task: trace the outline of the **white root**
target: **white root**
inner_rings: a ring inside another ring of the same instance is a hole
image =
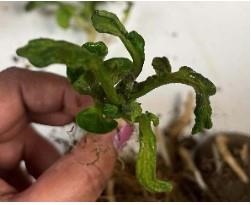
[[[166,144],[165,136],[163,135],[158,127],[155,127],[154,131],[157,139],[158,144],[159,152],[163,159],[167,167],[171,167],[171,162],[169,154],[167,149]]]
[[[249,153],[248,144],[243,144],[243,146],[240,152],[240,156],[244,164],[247,165],[249,160]]]
[[[248,177],[244,171],[240,166],[229,150],[227,146],[228,140],[226,136],[221,134],[221,135],[216,136],[215,141],[217,147],[224,160],[232,169],[237,175],[241,180],[244,183],[248,183],[249,180]]]
[[[183,132],[185,127],[191,122],[191,117],[193,113],[194,99],[193,94],[190,92],[189,91],[184,107],[184,111],[183,113],[178,119],[173,121],[170,126],[169,125],[168,131],[171,137],[179,137],[182,133]]]
[[[197,167],[196,166],[189,151],[185,148],[186,147],[181,146],[179,148],[179,154],[185,163],[187,167],[194,175],[195,179],[202,190],[206,191],[207,190],[207,186],[203,179],[201,174]]]
[[[222,163],[221,159],[220,154],[215,144],[213,142],[212,147],[212,151],[215,164],[216,168],[216,172],[219,173],[221,172],[223,164]]]

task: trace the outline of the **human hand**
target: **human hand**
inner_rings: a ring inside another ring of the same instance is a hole
[[[116,159],[117,153],[116,148],[120,148],[125,141],[132,134],[133,128],[127,124],[120,125],[120,130],[118,134],[116,131],[101,135],[87,134],[70,153],[62,157],[59,153],[48,141],[43,138],[31,127],[30,123],[34,122],[48,125],[57,126],[64,125],[73,121],[76,114],[84,108],[92,104],[92,99],[88,96],[81,96],[72,89],[70,84],[65,78],[44,72],[38,72],[30,71],[18,68],[10,68],[0,72],[0,201],[95,201],[101,193],[105,186],[107,181],[111,175]],[[28,172],[24,172],[20,167],[20,162],[24,160]],[[28,175],[32,175],[37,180],[33,184]]]

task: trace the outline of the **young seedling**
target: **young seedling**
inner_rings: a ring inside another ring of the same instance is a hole
[[[97,32],[106,33],[119,37],[131,56],[132,60],[126,58],[120,57],[104,59],[108,52],[107,46],[102,42],[88,42],[80,46],[64,41],[57,41],[52,39],[42,38],[29,41],[28,45],[18,49],[17,54],[28,59],[34,66],[41,67],[45,67],[52,64],[64,64],[67,68],[67,76],[72,85],[79,93],[92,96],[94,100],[95,104],[77,114],[76,119],[76,123],[82,128],[90,132],[97,133],[105,133],[117,128],[117,123],[115,119],[122,118],[131,123],[139,123],[139,139],[140,149],[137,157],[136,174],[139,181],[149,192],[164,192],[171,191],[172,187],[171,183],[157,179],[156,174],[156,139],[151,125],[157,126],[159,122],[158,117],[152,113],[148,112],[143,113],[140,103],[137,102],[137,98],[143,96],[157,87],[168,84],[177,83],[185,84],[193,87],[196,93],[195,124],[192,130],[193,134],[212,127],[211,117],[212,111],[210,104],[209,97],[215,94],[216,88],[212,82],[190,68],[185,66],[181,67],[178,72],[172,72],[170,63],[166,57],[155,57],[151,63],[156,74],[149,77],[145,80],[141,82],[137,82],[137,77],[141,73],[145,58],[144,51],[145,42],[141,35],[134,31],[128,32],[115,14],[105,11],[96,10],[92,17],[92,23]]]

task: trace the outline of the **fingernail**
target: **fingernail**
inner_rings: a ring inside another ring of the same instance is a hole
[[[116,135],[114,136],[113,141],[114,147],[119,151],[123,150],[122,149],[126,144],[126,143],[130,138],[130,137],[132,134],[134,130],[134,126],[132,124],[128,124],[128,123],[126,124],[118,130]]]

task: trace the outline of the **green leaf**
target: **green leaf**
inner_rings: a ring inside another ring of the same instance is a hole
[[[132,101],[132,102],[125,104],[122,106],[122,110],[125,116],[125,118],[126,118],[132,122],[136,122],[138,117],[142,114],[142,111],[141,104],[135,101]]]
[[[136,168],[136,172],[137,178],[142,186],[151,192],[169,192],[173,189],[171,183],[157,179],[156,174],[156,161],[157,153],[156,142],[156,138],[151,128],[151,119],[148,118],[147,115],[143,114],[138,118],[139,124],[139,137],[140,147],[139,152],[137,157]]]
[[[76,123],[82,128],[89,132],[102,134],[100,133],[106,133],[111,131],[117,127],[117,122],[114,120],[103,117],[101,111],[95,107],[90,107],[78,113],[76,117]]]
[[[68,66],[66,67],[73,68],[81,68],[84,70],[90,70],[94,75],[96,80],[101,84],[104,91],[110,101],[114,104],[121,104],[124,100],[122,96],[118,95],[112,83],[109,78],[105,73],[103,64],[102,59],[91,53],[86,49],[77,45],[63,41],[57,41],[49,39],[34,39],[36,40],[29,41],[28,45],[18,49],[16,53],[20,56],[28,58],[30,62],[34,65],[38,67],[43,67],[47,66],[51,64],[64,64]]]
[[[68,28],[70,24],[70,21],[73,15],[74,15],[75,9],[72,5],[67,4],[63,4],[61,3],[56,12],[56,16],[57,22],[62,28]]]
[[[145,42],[142,36],[135,31],[131,31],[127,36],[127,39],[122,40],[124,43],[130,54],[133,59],[135,67],[134,74],[136,80],[136,78],[140,73],[142,69],[144,63],[145,57],[144,50]]]
[[[107,103],[105,104],[104,105],[103,110],[103,114],[107,117],[111,118],[115,119],[113,118],[118,118],[119,116],[119,109],[116,105],[112,105],[112,104]]]
[[[99,10],[95,11],[92,17],[92,21],[93,25],[98,32],[103,33],[108,33],[119,37],[127,49],[131,56],[133,60],[133,70],[132,72],[135,80],[139,73],[141,72],[145,57],[144,52],[144,47],[145,43],[143,38],[135,31],[133,31],[129,33],[127,31],[116,15],[112,13],[105,11],[97,11]]]
[[[117,36],[122,36],[127,35],[127,32],[124,26],[120,21],[116,15],[110,12],[100,10],[96,10],[93,15],[92,17],[92,21],[93,25],[98,32],[103,33],[108,33]]]
[[[100,59],[96,59],[94,55],[89,52],[85,49],[77,45],[64,41],[56,41],[51,39],[42,38],[38,39],[32,40],[27,45],[17,50],[17,54],[20,56],[28,58],[28,59],[34,66],[39,67],[45,67],[51,64],[64,64],[70,67],[75,68],[88,67],[91,60],[99,62],[97,61]]]
[[[208,129],[212,127],[211,114],[212,116],[212,109],[210,104],[209,97],[216,93],[216,87],[211,81],[204,77],[200,74],[195,72],[190,68],[185,66],[180,68],[178,72],[162,74],[163,75],[156,75],[149,77],[144,81],[134,85],[133,91],[130,95],[130,99],[132,100],[144,95],[154,89],[158,87],[166,84],[175,83],[180,83],[192,86],[196,93],[196,107],[194,111],[195,116],[196,116],[195,120],[195,124],[192,131],[193,134],[203,131],[204,127]]]
[[[111,58],[111,59],[104,61],[105,68],[105,71],[110,78],[113,83],[113,84],[117,84],[117,83],[128,75],[132,71],[132,67],[133,65],[131,61],[129,59],[125,58]]]
[[[167,73],[170,73],[171,71],[171,66],[168,59],[165,57],[155,57],[154,59],[153,57],[152,65],[155,70],[156,74],[159,75]]]
[[[150,112],[146,111],[146,113],[145,113],[149,120],[150,119],[153,123],[153,124],[155,127],[159,125],[159,117],[154,114]]]
[[[104,42],[98,41],[100,42],[88,42],[82,45],[82,47],[86,48],[88,51],[102,58],[103,58],[107,55],[108,51],[108,49]]]
[[[66,73],[67,75],[67,77],[71,83],[74,83],[79,77],[80,76],[84,73],[84,70],[81,68],[73,68],[67,67]]]
[[[77,80],[74,81],[72,85],[74,89],[80,93],[81,94],[91,95],[92,94],[91,89],[91,88],[88,82],[86,81],[85,76],[84,74],[83,74],[79,76]]]

